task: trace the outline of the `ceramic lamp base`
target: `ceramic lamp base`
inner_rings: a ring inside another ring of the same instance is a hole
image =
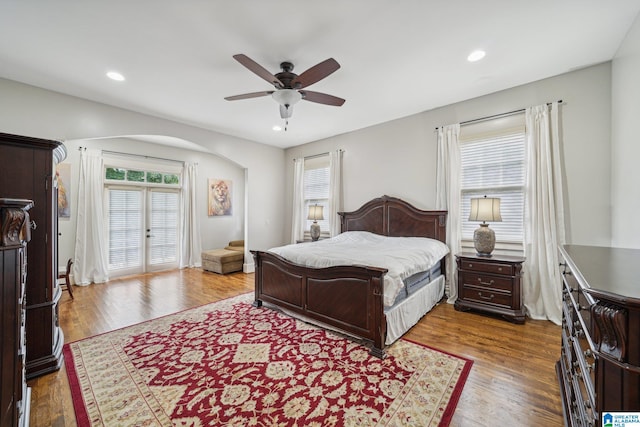
[[[491,253],[495,247],[495,232],[489,228],[488,224],[480,224],[480,227],[475,230],[474,235],[474,245],[478,256],[491,257]]]
[[[310,229],[310,234],[312,241],[316,241],[319,239],[321,231],[320,226],[314,221],[311,226]]]

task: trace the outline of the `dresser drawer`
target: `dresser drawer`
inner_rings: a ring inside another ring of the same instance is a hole
[[[483,287],[489,290],[496,289],[503,291],[503,293],[511,294],[513,286],[513,281],[508,277],[502,277],[484,274],[462,271],[460,274],[460,278],[464,286],[471,285],[475,287]]]
[[[486,262],[470,260],[462,259],[460,265],[462,270],[470,270],[474,271],[491,273],[505,275],[514,275],[513,265],[505,263]]]
[[[466,301],[475,301],[484,304],[488,304],[505,308],[512,308],[512,297],[510,294],[487,288],[471,286],[465,286],[463,289],[463,293],[462,298]]]

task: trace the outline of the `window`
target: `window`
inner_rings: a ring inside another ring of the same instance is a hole
[[[500,198],[502,222],[494,222],[489,225],[495,232],[497,242],[521,243],[523,239],[524,188],[525,182],[525,147],[524,120],[522,115],[510,120],[520,120],[523,126],[500,126],[499,118],[492,124],[495,128],[490,131],[485,130],[488,125],[484,124],[482,130],[472,126],[462,128],[460,141],[462,174],[461,181],[461,196],[462,240],[472,240],[474,231],[480,223],[468,221],[471,198],[487,196]]]
[[[169,173],[146,171],[127,169],[112,167],[105,167],[105,179],[108,181],[119,181],[119,183],[125,182],[159,184],[178,185],[180,182],[178,173]]]
[[[306,221],[305,228],[305,237],[308,237],[310,227],[314,220],[308,220],[309,207],[317,204],[323,207],[323,219],[317,221],[321,229],[321,237],[329,237],[330,231],[328,211],[329,207],[330,186],[329,157],[330,156],[326,155],[305,160],[304,183],[304,201],[305,209],[303,214]]]

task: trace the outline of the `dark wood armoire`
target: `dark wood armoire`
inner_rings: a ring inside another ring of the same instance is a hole
[[[0,426],[22,427],[28,425],[30,408],[30,391],[27,385],[25,371],[25,285],[27,256],[26,247],[30,234],[30,223],[28,211],[32,204],[31,200],[24,200],[0,198],[0,336],[1,340],[0,365]]]
[[[29,211],[32,223],[31,238],[29,245],[29,259],[27,265],[26,292],[26,375],[28,379],[57,370],[61,367],[64,337],[58,321],[58,302],[61,296],[61,290],[57,283],[58,262],[57,257],[58,234],[56,165],[66,157],[66,149],[61,142],[36,138],[0,133],[0,193],[3,197],[19,199],[29,199],[33,201],[33,208]]]

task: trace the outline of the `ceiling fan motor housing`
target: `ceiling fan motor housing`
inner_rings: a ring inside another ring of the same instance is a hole
[[[282,88],[287,89],[292,89],[292,82],[298,75],[292,72],[294,65],[290,62],[283,62],[279,65],[283,71],[276,74],[275,75],[282,84]],[[276,88],[280,87],[276,82]]]

